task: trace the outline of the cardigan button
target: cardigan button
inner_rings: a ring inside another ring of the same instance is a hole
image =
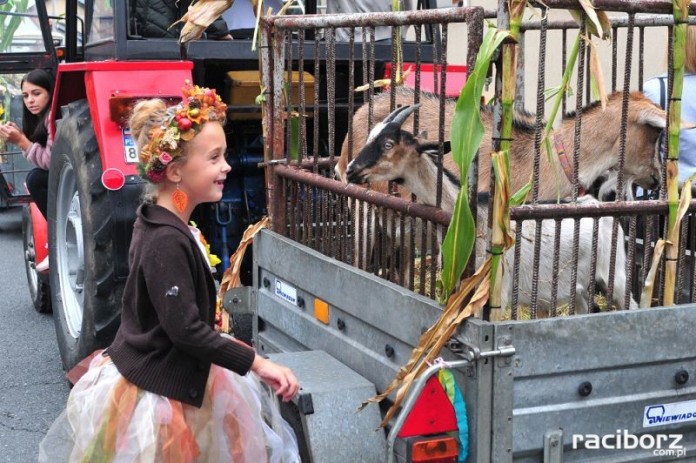
[[[189,396],[193,399],[194,399],[198,396],[198,392],[195,388],[191,388],[189,392]]]

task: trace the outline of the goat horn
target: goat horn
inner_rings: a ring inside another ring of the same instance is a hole
[[[414,105],[408,105],[402,106],[397,108],[388,115],[383,122],[386,124],[389,123],[395,123],[401,126],[410,115],[420,107],[420,104],[416,104]]]

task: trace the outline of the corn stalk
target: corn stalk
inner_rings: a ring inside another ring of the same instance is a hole
[[[493,200],[491,239],[491,273],[489,305],[491,309],[490,320],[501,320],[503,310],[501,306],[502,258],[503,254],[513,243],[510,233],[509,210],[509,157],[510,141],[512,136],[513,108],[516,92],[517,62],[517,45],[523,13],[527,3],[526,0],[508,0],[509,19],[509,36],[510,40],[503,44],[502,51],[503,60],[502,71],[502,93],[501,97],[502,119],[500,151],[491,154],[495,180],[495,188]]]
[[[459,168],[461,175],[461,188],[456,199],[451,221],[442,244],[443,267],[437,284],[440,304],[445,305],[460,278],[469,259],[475,241],[476,229],[474,219],[469,207],[468,188],[468,172],[483,138],[484,130],[480,115],[480,103],[487,72],[493,54],[503,40],[510,35],[505,31],[499,31],[491,26],[486,33],[478,53],[474,69],[469,75],[456,103],[451,132],[452,155]]]
[[[607,98],[602,69],[598,61],[598,53],[592,41],[592,35],[597,36],[605,40],[610,38],[611,22],[604,11],[596,12],[591,0],[579,0],[583,10],[568,10],[579,25],[587,18],[587,36],[577,35],[566,64],[560,85],[547,91],[547,98],[554,98],[550,113],[545,126],[543,140],[548,162],[552,165],[557,164],[555,153],[551,143],[551,133],[562,102],[565,97],[570,91],[570,82],[580,48],[584,41],[585,45],[593,49],[592,60],[590,68],[590,75],[592,86],[599,98],[603,109],[605,108]],[[554,168],[556,175],[556,183],[560,192],[560,169]],[[560,201],[560,195],[556,198]]]
[[[443,268],[438,284],[441,296],[445,294],[446,305],[441,316],[435,324],[422,335],[407,364],[401,368],[394,379],[381,394],[367,400],[362,406],[379,402],[396,390],[395,400],[385,415],[382,425],[386,424],[399,408],[415,380],[435,359],[457,328],[465,319],[478,313],[488,299],[490,276],[490,257],[474,274],[460,283],[456,291],[454,291],[471,254],[476,233],[475,225],[471,211],[468,206],[468,172],[483,137],[484,130],[480,115],[480,101],[491,57],[501,43],[508,35],[508,31],[499,31],[492,27],[487,30],[477,56],[476,62],[457,101],[452,127],[452,155],[460,168],[462,185],[455,204],[451,222],[442,246]]]
[[[681,99],[683,87],[685,52],[689,1],[685,0],[673,0],[673,14],[675,23],[672,34],[673,48],[673,61],[672,65],[673,77],[672,90],[669,107],[668,156],[666,164],[666,177],[668,212],[668,223],[666,248],[665,285],[663,300],[666,306],[673,305],[674,299],[679,243],[679,230],[681,221],[679,217],[679,195],[678,186],[679,170],[678,166],[679,156],[679,139],[681,124]]]

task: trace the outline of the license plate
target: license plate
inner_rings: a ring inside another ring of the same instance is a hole
[[[132,137],[131,132],[129,128],[124,128],[122,131],[123,146],[124,150],[125,162],[128,163],[138,163],[139,159],[137,147]]]

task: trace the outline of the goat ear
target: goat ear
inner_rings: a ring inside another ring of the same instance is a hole
[[[421,143],[418,143],[417,148],[418,153],[421,154],[425,153],[433,155],[437,155],[439,151],[439,147],[438,143],[429,141],[425,141]]]
[[[665,129],[666,127],[667,114],[661,108],[651,108],[642,110],[639,114],[637,122],[648,125],[661,129]],[[696,124],[681,119],[680,129],[692,129],[696,128]]]
[[[666,122],[667,114],[661,109],[652,105],[641,110],[638,114],[637,122],[641,124],[649,125],[657,128],[662,129],[666,128]]]

